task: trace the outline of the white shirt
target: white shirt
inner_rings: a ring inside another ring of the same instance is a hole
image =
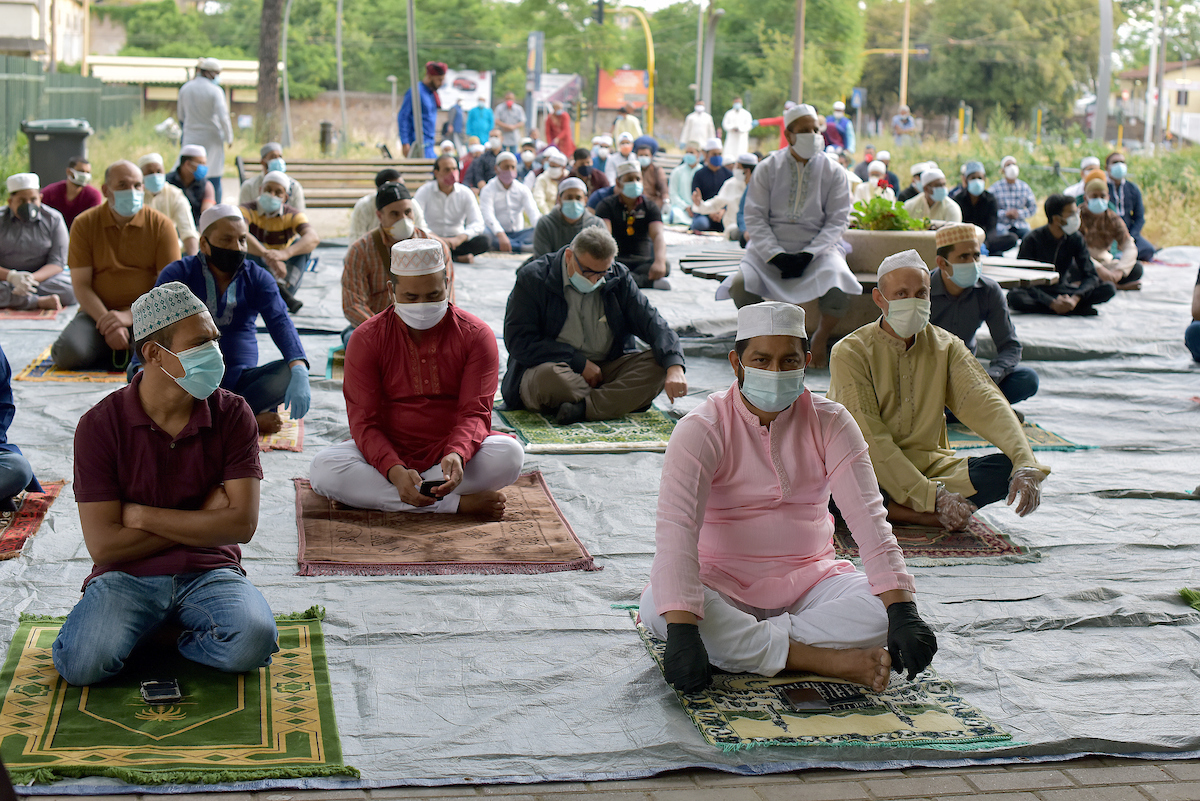
[[[444,238],[451,238],[465,233],[470,238],[483,234],[485,229],[484,222],[474,194],[468,187],[460,183],[455,183],[449,196],[441,190],[436,180],[432,180],[420,186],[414,198],[423,210],[430,229],[434,234]]]
[[[612,152],[606,161],[605,174],[608,179],[610,184],[615,187],[617,184],[617,167],[627,162],[637,163],[635,154],[632,150],[628,156],[623,155],[619,152]]]
[[[224,170],[224,144],[233,142],[233,131],[224,93],[220,87],[208,78],[197,76],[183,85],[178,92],[177,113],[182,129],[181,145],[196,144],[205,147],[209,174],[218,178]]]
[[[479,201],[484,222],[488,229],[494,233],[511,233],[535,226],[541,215],[536,206],[531,190],[515,178],[506,189],[497,176],[488,181],[481,191]],[[527,225],[521,225],[523,212],[527,221]]]
[[[158,193],[145,192],[145,205],[158,211],[170,218],[175,225],[182,250],[183,241],[190,238],[198,238],[198,234],[194,220],[192,216],[190,203],[179,188],[169,183],[165,183],[162,191]]]
[[[686,116],[680,138],[685,145],[689,142],[695,142],[702,147],[705,145],[706,140],[716,136],[715,125],[712,117],[707,111],[701,112],[694,111]]]
[[[246,180],[241,186],[239,192],[239,205],[248,205],[257,200],[261,192],[262,181],[265,177],[265,172]],[[289,185],[286,203],[301,212],[306,212],[306,204],[304,192],[300,183],[289,176]]]
[[[956,201],[948,197],[939,203],[930,204],[925,193],[921,192],[904,203],[904,207],[913,218],[920,218],[958,223],[962,222],[962,213],[961,208]]]
[[[362,197],[356,202],[351,214],[348,238],[351,244],[379,227],[379,221],[377,216],[375,203],[376,193],[372,192]],[[431,233],[424,216],[421,206],[413,199],[413,218],[415,227],[427,233]]]

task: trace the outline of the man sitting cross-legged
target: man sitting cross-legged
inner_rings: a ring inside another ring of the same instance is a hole
[[[18,173],[8,177],[6,183],[9,194],[7,205],[0,209],[0,308],[23,310],[54,310],[76,303],[70,276],[63,274],[68,252],[68,231],[60,213],[42,202],[38,176],[33,173]]]
[[[251,541],[258,523],[261,477],[258,430],[253,414],[243,398],[218,387],[225,368],[217,342],[221,334],[202,302],[180,283],[156,287],[132,304],[135,343],[146,368],[130,384],[103,399],[80,419],[75,436],[75,491],[85,544],[95,564],[84,585],[82,598],[69,614],[53,647],[54,666],[70,685],[89,685],[117,675],[136,646],[161,628],[182,629],[176,641],[180,653],[190,660],[235,674],[266,666],[278,649],[276,628],[270,607],[242,570],[239,544]]]
[[[846,408],[804,390],[804,370],[811,360],[802,309],[790,304],[768,301],[739,308],[737,339],[728,357],[737,379],[729,389],[712,395],[677,424],[666,453],[658,501],[656,547],[650,582],[641,598],[641,621],[667,645],[664,669],[668,682],[683,692],[698,692],[709,683],[709,662],[726,671],[773,676],[785,668],[849,680],[881,692],[888,684],[889,668],[914,676],[930,664],[937,647],[933,633],[919,617],[913,598],[914,583],[888,523],[862,434]],[[865,572],[834,556],[831,493],[860,546]]]
[[[394,305],[360,324],[346,345],[344,392],[352,440],[322,450],[313,460],[310,479],[314,492],[353,507],[386,511],[466,513],[499,519],[503,515],[506,497],[499,491],[517,479],[525,452],[512,437],[491,434],[492,409],[498,377],[498,350],[493,330],[479,318],[448,303],[449,278],[442,243],[413,237],[391,246],[391,292]],[[419,493],[423,481],[441,480],[430,496]]]
[[[155,283],[160,286],[175,281],[181,282],[204,302],[221,333],[220,346],[227,367],[221,386],[245,398],[254,413],[262,434],[275,434],[282,428],[282,420],[276,409],[282,404],[287,406],[292,420],[304,418],[310,405],[309,365],[297,331],[290,318],[276,282],[262,266],[246,258],[248,228],[237,206],[221,204],[209,208],[200,216],[201,237],[199,255],[185,257],[165,267]],[[260,314],[273,342],[284,358],[259,366],[256,326]]]
[[[664,387],[671,401],[688,393],[683,354],[679,338],[636,285],[629,270],[615,261],[618,244],[604,228],[590,227],[583,229],[567,247],[521,266],[504,315],[504,340],[510,356],[501,391],[508,408],[552,413],[559,424],[616,419],[628,413],[647,409]],[[651,345],[649,350],[639,351],[632,346],[634,335]]]
[[[870,457],[892,521],[962,530],[976,509],[1004,498],[1024,517],[1040,504],[1040,484],[1050,470],[1035,459],[1027,439],[1009,403],[960,338],[930,323],[930,272],[915,249],[885,257],[878,270],[878,284],[872,295],[884,316],[852,333],[833,346],[829,398],[844,405],[853,415],[870,447]],[[959,457],[948,446],[945,409],[999,449],[1002,453],[970,458]]]

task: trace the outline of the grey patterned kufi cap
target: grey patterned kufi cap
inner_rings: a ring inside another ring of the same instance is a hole
[[[204,303],[184,284],[176,281],[157,286],[134,301],[131,308],[135,341],[140,341],[149,335],[185,318],[208,311]]]

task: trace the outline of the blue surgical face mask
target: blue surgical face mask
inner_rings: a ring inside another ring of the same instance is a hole
[[[916,192],[921,192],[923,187],[922,182],[918,179],[913,181],[912,186]]]
[[[708,160],[710,165],[718,168],[722,166],[723,162],[723,156],[720,154],[709,156]]]
[[[640,182],[634,181],[636,182],[628,182],[622,185],[622,191],[625,197],[632,199],[640,196],[643,191],[643,184]]]
[[[1106,198],[1089,198],[1087,202],[1088,210],[1095,215],[1102,215],[1108,208],[1108,202]]]
[[[1127,174],[1127,165],[1123,162],[1119,162],[1112,165],[1110,169],[1110,175],[1115,179],[1121,180],[1125,178]]]
[[[258,200],[258,209],[266,214],[273,214],[281,208],[282,204],[282,200],[274,195],[264,193],[259,195]]]
[[[182,378],[171,376],[181,387],[195,398],[201,400],[208,398],[219,387],[225,372],[225,364],[218,343],[214,340],[176,354],[164,348],[169,353],[176,356],[186,372]]]
[[[650,166],[652,162],[652,158],[653,157],[649,156],[642,155],[637,157],[638,163],[642,168],[646,168]]]
[[[144,191],[140,189],[130,189],[113,191],[113,209],[119,215],[125,217],[132,217],[143,207],[144,199]]]
[[[943,202],[947,198],[948,191],[946,187],[942,186],[933,189],[931,193],[933,201],[937,203]]]
[[[981,263],[978,261],[973,261],[969,263],[957,263],[950,265],[952,270],[949,274],[950,279],[961,288],[971,287],[977,282],[981,275]],[[946,274],[945,269],[942,274]]]
[[[593,284],[579,272],[575,272],[570,276],[569,281],[572,287],[583,294],[588,294],[600,288],[605,282],[606,278],[602,276],[600,279]],[[578,267],[578,261],[575,266]]]
[[[200,164],[195,166],[193,176],[194,180],[199,181],[203,181],[206,179],[208,172],[207,164]]]
[[[562,203],[562,213],[566,218],[574,220],[582,217],[585,210],[585,201],[575,200],[566,201],[565,199]]]
[[[155,194],[161,192],[165,184],[165,175],[161,173],[155,173],[153,174],[145,175],[143,181],[145,190]]]
[[[280,157],[274,158],[268,161],[267,167],[268,171],[286,172],[286,163],[284,159]]]
[[[771,371],[743,366],[743,377],[740,389],[744,397],[757,408],[765,412],[773,413],[783,411],[793,404],[804,391],[804,370]]]
[[[981,179],[969,179],[967,186],[968,192],[973,196],[979,196],[983,193],[985,186],[985,182]]]
[[[690,166],[694,166],[697,162],[697,158],[695,154],[691,153],[685,153],[683,156],[683,161],[686,165]]]

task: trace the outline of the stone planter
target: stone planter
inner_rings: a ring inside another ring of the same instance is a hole
[[[854,248],[847,256],[847,263],[853,272],[864,274],[875,274],[882,260],[890,255],[914,248],[921,256],[931,270],[936,266],[936,233],[932,231],[872,231],[848,229],[842,238]]]

